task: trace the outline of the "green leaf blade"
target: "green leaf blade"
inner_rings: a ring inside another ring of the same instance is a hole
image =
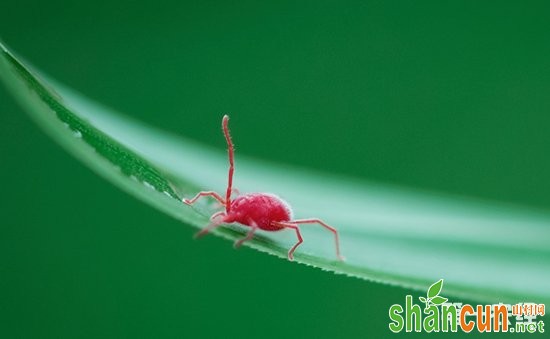
[[[440,305],[448,301],[448,299],[443,297],[437,296],[430,301],[435,305]]]
[[[441,292],[443,284],[443,279],[440,279],[440,280],[433,284],[429,287],[427,295],[429,298],[433,298],[437,296]]]
[[[341,235],[342,254],[348,259],[344,262],[336,261],[331,235],[316,227],[304,228],[306,240],[295,256],[297,262],[360,278],[423,290],[436,279],[445,278],[446,294],[498,301],[520,301],[528,299],[549,303],[550,295],[545,283],[550,279],[550,217],[549,213],[520,208],[432,195],[313,172],[309,170],[293,169],[242,157],[238,155],[237,186],[241,191],[265,191],[280,194],[293,205],[298,217],[319,217],[336,227]],[[180,198],[189,197],[202,189],[224,191],[227,163],[222,136],[219,149],[215,150],[152,128],[105,108],[50,80],[44,81],[16,58],[0,43],[0,78],[37,124],[68,151],[100,175],[144,202],[194,227],[201,228],[208,222],[208,216],[215,211],[215,204],[204,202],[195,209],[182,205]],[[296,239],[288,235],[263,232],[246,245],[284,258]],[[215,234],[234,240],[242,236],[246,230],[236,226],[218,229]],[[522,275],[531,277],[529,291],[522,287]]]

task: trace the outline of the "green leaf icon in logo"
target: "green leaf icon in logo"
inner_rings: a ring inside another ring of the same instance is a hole
[[[429,299],[433,298],[437,296],[438,296],[442,289],[443,281],[443,279],[441,279],[435,283],[431,285],[428,291],[427,295]]]
[[[436,305],[440,305],[446,302],[449,299],[440,296],[436,296],[431,300],[432,304]]]
[[[426,311],[432,306],[437,306],[442,304],[448,301],[448,299],[440,296],[439,295],[442,289],[443,285],[443,279],[440,279],[440,280],[431,285],[428,290],[426,298],[422,297],[418,297],[420,301],[425,304],[425,311]]]

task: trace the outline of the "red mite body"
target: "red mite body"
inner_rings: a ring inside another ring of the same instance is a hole
[[[293,254],[296,249],[303,241],[298,224],[319,224],[334,234],[336,253],[339,260],[343,260],[339,250],[339,238],[337,230],[319,219],[303,219],[293,220],[291,207],[282,199],[272,194],[266,193],[252,193],[238,196],[233,201],[231,197],[233,190],[232,186],[234,167],[234,147],[229,133],[228,124],[229,117],[225,115],[222,120],[222,128],[227,142],[230,168],[229,166],[228,184],[225,198],[213,191],[207,191],[199,192],[193,199],[182,199],[185,204],[191,205],[197,200],[202,197],[209,196],[215,199],[225,207],[225,211],[221,211],[212,215],[210,224],[198,233],[197,236],[201,236],[206,234],[211,230],[219,226],[223,223],[232,223],[236,222],[250,227],[250,230],[245,237],[235,242],[235,247],[239,247],[243,243],[253,238],[255,232],[259,229],[266,231],[279,231],[285,229],[291,229],[295,231],[298,242],[289,250],[288,255],[289,260],[293,260]]]
[[[292,212],[288,204],[278,197],[274,195],[262,193],[251,193],[236,198],[231,205],[231,211],[223,217],[223,221],[227,223],[237,222],[246,225],[251,226],[255,225],[260,229],[268,231],[277,231],[285,228],[276,224],[278,222],[289,222],[292,218]]]

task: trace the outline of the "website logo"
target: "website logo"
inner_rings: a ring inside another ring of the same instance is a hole
[[[459,302],[449,302],[449,299],[441,295],[443,287],[443,278],[429,286],[426,295],[418,297],[420,304],[414,303],[413,296],[409,295],[405,297],[404,306],[396,303],[389,308],[389,329],[395,333],[404,331],[409,332],[456,332],[460,331],[468,333],[472,331],[485,332],[536,333],[544,333],[544,321],[537,319],[545,315],[545,305],[529,302],[514,304],[484,304],[472,305]]]

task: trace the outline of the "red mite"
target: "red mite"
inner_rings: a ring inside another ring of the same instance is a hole
[[[343,261],[339,248],[339,238],[337,230],[321,220],[316,218],[292,220],[292,211],[289,205],[283,200],[275,195],[267,193],[251,193],[237,196],[232,202],[231,197],[233,190],[232,185],[234,169],[234,148],[229,131],[228,126],[229,117],[225,115],[222,120],[222,127],[228,147],[229,165],[228,184],[225,199],[217,193],[212,191],[205,191],[199,192],[196,196],[191,199],[183,199],[184,203],[190,205],[194,203],[201,197],[209,196],[214,198],[225,207],[225,211],[220,211],[213,214],[210,219],[210,224],[197,233],[197,237],[203,236],[213,229],[224,223],[232,223],[236,222],[251,228],[247,235],[241,239],[237,240],[234,244],[236,248],[240,247],[244,242],[253,238],[255,232],[259,229],[267,231],[278,231],[286,229],[290,229],[295,230],[298,242],[288,251],[288,259],[293,261],[293,254],[296,249],[303,241],[299,226],[301,224],[319,224],[334,234],[335,241],[336,255],[338,259]]]

